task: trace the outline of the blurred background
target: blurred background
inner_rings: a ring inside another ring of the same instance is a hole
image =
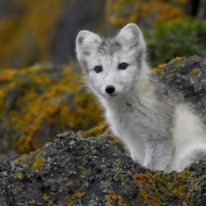
[[[11,0],[0,0],[0,120],[0,159],[11,159],[21,153],[26,153],[40,147],[53,136],[67,130],[84,131],[100,125],[100,132],[104,125],[101,110],[96,104],[94,98],[87,93],[82,81],[79,67],[76,61],[74,49],[75,38],[79,30],[86,29],[108,36],[112,35],[128,22],[137,23],[143,30],[148,46],[148,53],[151,65],[155,66],[167,62],[173,58],[179,56],[195,55],[206,56],[206,0],[200,0],[76,0]]]
[[[136,22],[144,29],[148,40],[152,63],[156,64],[167,61],[173,57],[179,55],[193,54],[196,53],[201,55],[205,53],[203,48],[206,43],[205,38],[205,28],[206,4],[205,0],[108,0],[46,0],[42,1],[38,0],[14,0],[10,1],[6,0],[0,0],[0,43],[1,47],[0,60],[0,67],[13,67],[18,68],[32,65],[37,62],[43,62],[48,61],[57,65],[66,64],[73,60],[74,56],[74,42],[77,32],[82,29],[90,29],[97,32],[107,34],[112,33],[128,22]]]

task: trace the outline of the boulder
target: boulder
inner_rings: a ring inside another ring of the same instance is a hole
[[[85,205],[124,205],[138,206],[147,205],[157,206],[162,205],[168,206],[181,205],[196,205],[201,206],[205,205],[206,197],[206,161],[193,164],[190,168],[186,168],[182,173],[173,172],[169,174],[165,174],[161,172],[147,170],[131,159],[110,136],[106,136],[97,138],[90,137],[85,139],[77,136],[71,132],[67,132],[56,136],[53,141],[38,151],[23,156],[12,162],[0,162],[0,203],[2,206],[7,205],[69,205],[74,206]]]
[[[202,57],[194,56],[188,56],[186,57],[177,57],[170,61],[166,64],[162,64],[154,68],[153,71],[155,75],[159,76],[160,81],[171,86],[176,90],[183,93],[185,101],[192,102],[194,108],[200,115],[206,124],[206,78],[205,80],[206,74],[206,59]]]

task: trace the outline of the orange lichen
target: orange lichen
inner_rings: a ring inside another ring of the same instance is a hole
[[[155,177],[151,174],[149,172],[147,173],[140,173],[135,176],[135,181],[134,179],[135,184],[139,186],[140,187],[139,192],[139,193],[141,200],[149,206],[159,206],[161,202],[160,197],[160,196],[159,192],[155,186]],[[150,190],[150,194],[148,194],[148,190],[150,186],[150,184],[152,184]]]
[[[99,108],[96,104],[93,97],[85,91],[80,74],[74,73],[70,67],[65,67],[61,68],[61,77],[56,77],[52,73],[55,68],[50,65],[37,65],[32,67],[24,68],[20,70],[4,69],[0,71],[0,82],[2,85],[0,88],[0,120],[4,121],[5,131],[14,130],[17,132],[18,136],[16,137],[19,141],[11,142],[14,148],[21,152],[27,152],[39,147],[48,140],[49,136],[52,136],[70,129],[75,130],[88,129],[94,126],[97,122],[101,122],[101,112]],[[46,136],[40,134],[46,130],[50,133]]]
[[[165,64],[160,64],[162,65],[159,65],[153,69],[153,72],[158,75],[162,73],[161,72],[165,69]]]
[[[106,201],[105,206],[111,206],[115,205],[122,206],[127,206],[127,204],[124,200],[121,195],[118,195],[116,194],[112,191],[107,191],[106,195],[105,196]]]
[[[134,176],[134,182],[139,188],[139,194],[141,199],[143,203],[149,206],[157,206],[161,205],[161,201],[165,196],[175,198],[180,200],[183,204],[184,205],[188,205],[189,200],[186,194],[187,188],[186,180],[188,176],[188,171],[186,168],[186,170],[178,175],[175,174],[174,176],[170,175],[170,178],[168,178],[163,174],[159,174],[156,172],[152,172],[148,171],[145,173],[139,173]],[[165,192],[163,188],[167,188]],[[167,192],[167,194],[164,193]]]

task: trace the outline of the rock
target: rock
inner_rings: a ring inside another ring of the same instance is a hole
[[[173,172],[169,174],[147,170],[131,160],[122,150],[110,144],[110,136],[99,138],[79,138],[74,133],[69,132],[59,135],[50,143],[38,151],[21,157],[17,160],[12,162],[0,162],[0,201],[1,205],[73,205],[132,205],[136,206],[141,205],[151,205],[156,206],[163,205],[167,206],[180,205],[205,205],[206,197],[205,188],[206,190],[206,162],[197,163],[186,169],[181,173]]]
[[[202,117],[205,123],[206,123],[206,71],[206,59],[196,56],[190,56],[186,57],[178,57],[172,60],[168,63],[166,64],[162,64],[154,68],[153,70],[154,74],[159,76],[160,80],[161,81],[165,83],[170,85],[176,90],[177,90],[181,91],[184,95],[185,101],[192,102],[193,106],[196,110]]]

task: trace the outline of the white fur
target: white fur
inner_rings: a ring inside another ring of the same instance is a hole
[[[176,152],[174,158],[174,170],[181,171],[187,166],[191,164],[193,160],[190,160],[190,154],[191,154],[196,151],[206,151],[206,133],[205,126],[202,122],[199,117],[194,114],[189,107],[189,106],[181,104],[182,105],[177,105],[176,110],[175,122],[174,129],[174,139],[176,150]]]
[[[205,126],[197,115],[195,115],[187,104],[182,103],[171,103],[169,99],[162,98],[162,101],[158,100],[155,91],[157,87],[154,82],[150,80],[150,70],[145,59],[145,55],[146,45],[141,30],[134,24],[127,24],[117,35],[113,40],[121,44],[121,49],[117,50],[112,53],[108,52],[110,45],[105,46],[105,52],[98,51],[100,46],[104,40],[96,34],[88,31],[82,31],[77,35],[76,45],[77,57],[84,71],[86,70],[87,81],[91,89],[98,97],[105,109],[105,116],[114,134],[121,139],[128,150],[132,158],[146,167],[151,169],[162,170],[167,172],[172,170],[181,171],[187,166],[196,161],[198,152],[202,153],[206,153],[206,131]],[[113,85],[116,90],[113,96],[107,94],[104,89],[109,85]],[[128,66],[127,70],[119,70],[118,65],[123,62],[127,62]],[[94,68],[99,65],[103,67],[103,71],[99,73],[94,72]],[[165,96],[159,91],[160,95]]]

